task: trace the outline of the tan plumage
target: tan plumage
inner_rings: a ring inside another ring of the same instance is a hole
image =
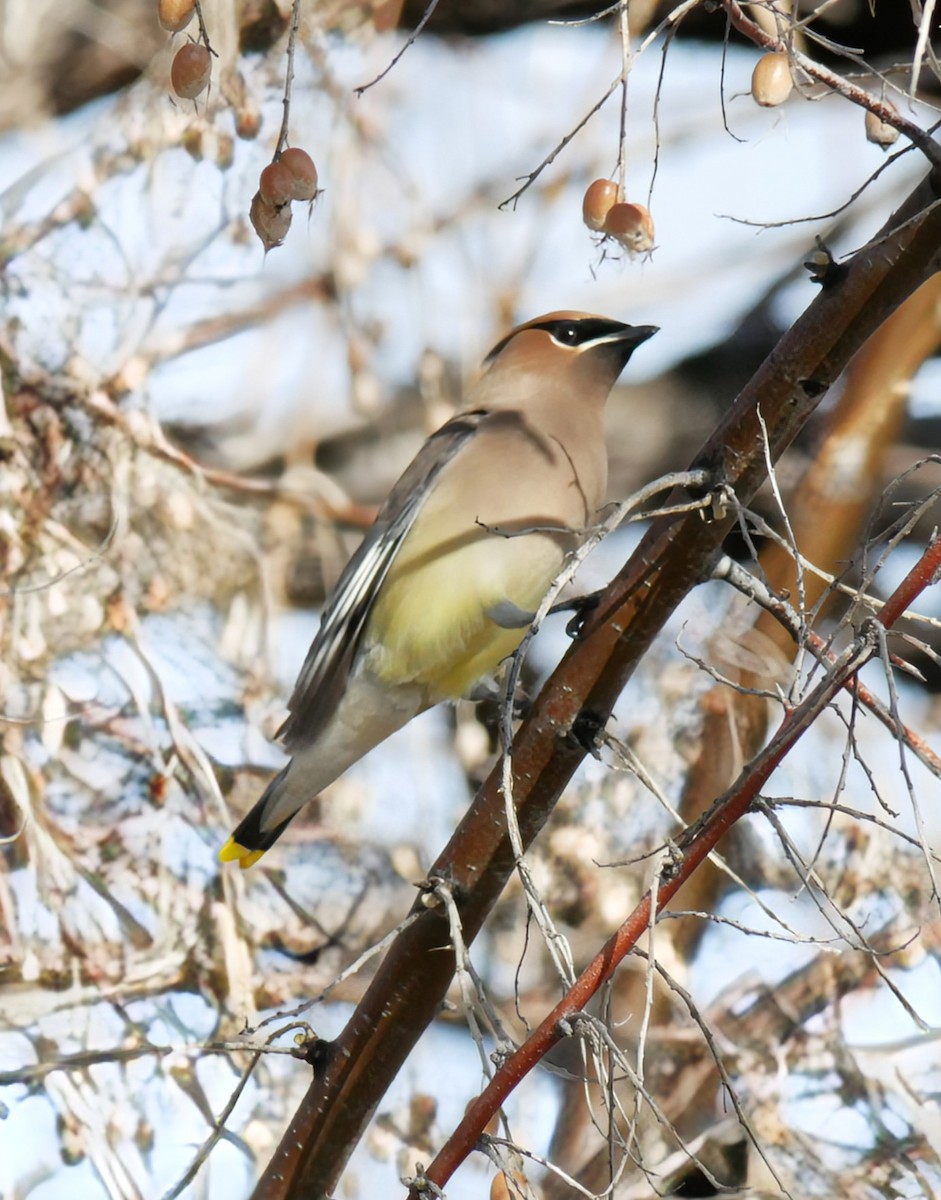
[[[605,495],[607,468],[602,419],[606,397],[635,347],[656,332],[655,327],[634,327],[584,313],[557,311],[518,327],[493,349],[463,411],[432,435],[393,489],[334,590],[288,705],[291,714],[278,733],[292,757],[219,853],[221,859],[249,867],[270,847],[299,809],[372,748],[432,704],[459,697],[517,648],[534,612],[565,558],[594,522]]]

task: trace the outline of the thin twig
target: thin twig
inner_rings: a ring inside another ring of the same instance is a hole
[[[801,622],[798,615],[786,601],[770,592],[765,584],[727,556],[723,556],[716,565],[712,577],[725,580],[773,615],[797,638],[801,628]],[[857,679],[851,683],[850,690],[860,701],[894,736],[903,738],[905,744],[933,774],[941,778],[941,759],[921,736],[904,725],[899,725],[883,703]],[[826,641],[813,631],[805,628],[804,635],[806,646],[828,667],[833,665],[835,658]]]
[[[393,57],[387,66],[376,77],[366,84],[354,88],[356,96],[362,96],[364,92],[371,88],[381,81],[396,65],[409,48],[414,44],[433,14],[440,0],[430,0],[420,20],[402,47]]]
[[[293,0],[291,24],[286,51],[286,69],[284,91],[282,103],[283,109],[282,120],[277,143],[274,154],[274,160],[279,159],[286,145],[289,132],[290,102],[294,75],[294,61],[296,41],[299,27],[300,8],[302,0]]]
[[[163,1195],[162,1200],[174,1200],[182,1194],[196,1176],[213,1149],[226,1133],[226,1123],[236,1106],[262,1056],[261,1051],[255,1051],[248,1066],[244,1070],[239,1081],[222,1110],[210,1135],[199,1148],[189,1166],[177,1182]]]

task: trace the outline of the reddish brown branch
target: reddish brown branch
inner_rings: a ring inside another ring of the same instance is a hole
[[[878,620],[887,628],[891,627],[914,602],[925,588],[938,581],[941,570],[941,538],[935,537],[922,556],[902,582],[885,603],[877,615]]]

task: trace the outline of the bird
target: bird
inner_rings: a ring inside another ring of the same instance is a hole
[[[566,558],[589,533],[605,500],[608,467],[602,413],[609,393],[636,348],[658,331],[656,326],[634,326],[590,313],[558,310],[514,327],[490,352],[462,410],[431,434],[394,486],[333,589],[287,705],[289,714],[277,734],[290,757],[219,852],[219,860],[250,868],[270,849],[298,812],[370,750],[431,706],[464,696],[517,649],[541,601]]]

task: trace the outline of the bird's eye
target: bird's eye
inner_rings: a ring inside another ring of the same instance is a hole
[[[577,344],[579,337],[579,331],[577,326],[573,324],[566,324],[559,327],[555,338],[561,343],[565,345],[573,345]]]

